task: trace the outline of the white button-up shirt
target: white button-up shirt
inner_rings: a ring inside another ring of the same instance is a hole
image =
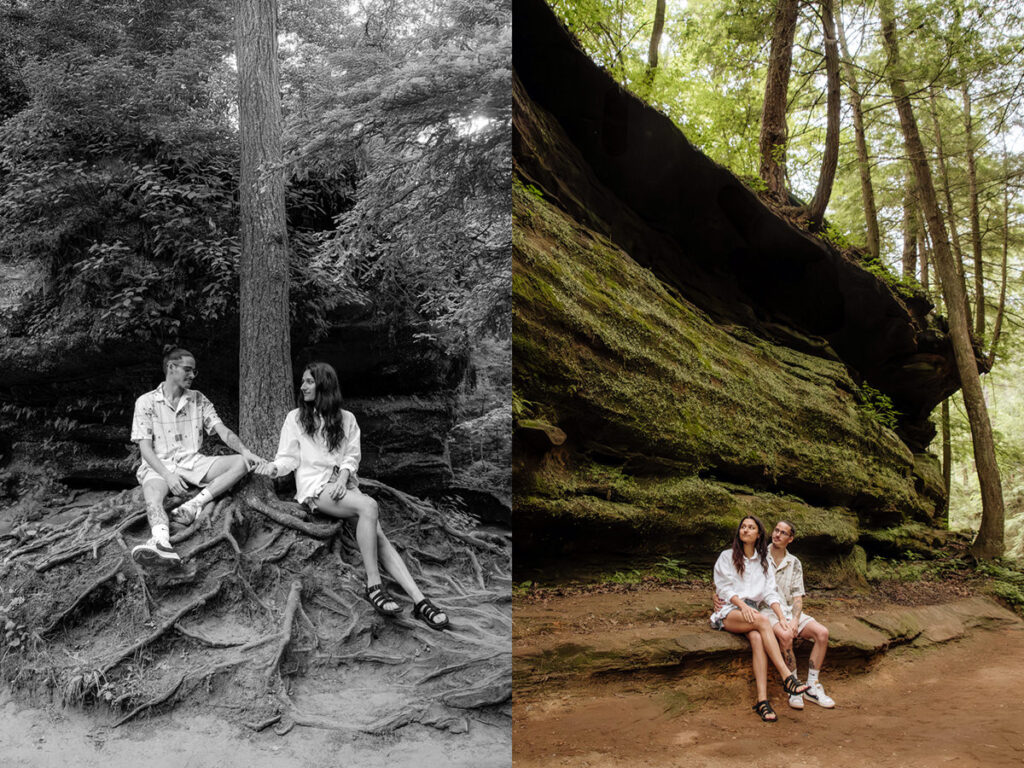
[[[315,495],[329,482],[334,468],[348,469],[351,475],[356,475],[361,457],[359,428],[353,413],[342,410],[342,425],[344,437],[335,452],[329,451],[320,425],[314,435],[307,434],[298,420],[299,408],[288,413],[282,427],[277,454],[274,462],[279,476],[295,470],[296,499],[301,502]]]
[[[763,601],[770,605],[780,601],[776,587],[774,568],[769,561],[766,574],[757,554],[750,558],[744,557],[744,570],[742,574],[738,573],[732,561],[732,549],[721,552],[715,564],[713,574],[717,594],[724,604],[720,610],[711,615],[712,622],[723,619],[730,612],[737,607],[729,601],[734,596],[738,596],[742,599],[751,601],[756,605]]]

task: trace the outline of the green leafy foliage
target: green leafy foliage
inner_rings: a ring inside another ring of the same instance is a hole
[[[861,410],[882,425],[891,430],[895,430],[898,425],[900,414],[894,407],[892,399],[866,383],[862,383],[859,388],[860,401],[859,406]]]
[[[238,159],[231,7],[207,0],[174,3],[43,0],[0,10],[0,197],[0,260],[30,266],[44,277],[0,322],[11,334],[50,342],[81,334],[98,342],[120,338],[174,343],[186,326],[192,334],[230,326],[236,319],[238,240]],[[292,264],[292,321],[300,336],[314,339],[328,329],[328,314],[341,303],[369,304],[403,319],[410,315],[432,320],[462,345],[466,334],[498,329],[508,314],[508,150],[510,70],[509,5],[449,1],[342,8],[327,2],[282,3],[280,32],[289,181],[286,203]]]

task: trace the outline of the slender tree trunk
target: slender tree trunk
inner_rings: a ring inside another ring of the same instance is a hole
[[[836,18],[837,32],[842,54],[848,89],[850,94],[849,98],[853,119],[858,168],[860,178],[861,192],[866,224],[867,247],[872,259],[877,260],[880,256],[880,240],[877,211],[870,171],[870,156],[867,144],[863,117],[862,98],[852,59],[848,51],[841,12]]]
[[[916,275],[917,263],[918,221],[917,208],[918,204],[915,193],[915,186],[913,174],[913,169],[905,180],[903,203],[903,228],[902,275],[908,277]]]
[[[798,0],[777,0],[776,16],[774,21],[766,82],[759,143],[760,163],[760,175],[772,196],[781,201],[786,200],[785,159],[788,130],[786,120],[788,89],[792,60],[792,50],[798,14]]]
[[[995,460],[994,441],[965,309],[966,302],[965,287],[957,271],[949,245],[944,223],[938,206],[931,174],[906,87],[900,76],[899,54],[892,0],[879,0],[883,39],[888,56],[887,76],[899,117],[907,153],[915,172],[918,196],[923,205],[934,251],[935,264],[942,287],[949,316],[950,333],[972,436],[975,460],[982,497],[982,519],[979,532],[971,548],[976,557],[993,558],[1002,556],[1004,537],[1004,512],[999,470]]]
[[[645,89],[649,89],[653,84],[658,63],[660,44],[664,29],[666,6],[666,0],[657,0],[648,56],[648,65],[644,77],[644,83]]]
[[[840,90],[839,57],[833,10],[833,0],[821,0],[825,59],[827,76],[827,114],[826,137],[821,169],[815,193],[808,208],[809,228],[813,231],[818,230],[821,226],[834,183],[839,151],[840,117]]]
[[[920,271],[920,284],[925,291],[930,291],[930,282],[929,267],[931,259],[931,248],[927,236],[927,232],[923,218],[920,213],[920,209],[917,210],[917,227],[919,235],[918,242],[919,247],[918,251],[919,255]]]
[[[1003,227],[1001,262],[1001,283],[999,300],[993,330],[990,349],[987,358],[990,369],[995,361],[997,346],[1000,338],[1006,299],[1008,268],[1009,218],[1009,179],[1006,179],[1004,188]],[[1006,156],[1004,151],[1004,174],[1007,168]]]
[[[975,154],[973,136],[973,124],[971,98],[967,82],[962,85],[966,149],[966,155],[968,167],[969,199],[969,215],[971,231],[971,240],[974,265],[975,298],[974,323],[976,340],[980,345],[984,345],[985,321],[984,267],[983,263]]]
[[[936,142],[937,158],[939,165],[951,240],[956,267],[961,281],[966,285],[963,255],[953,203],[948,167],[945,154],[934,86],[929,93],[930,98],[929,102]],[[967,315],[969,326],[973,324],[971,307],[967,301],[965,292],[965,311]]]
[[[943,481],[947,502],[947,528],[948,526],[948,502],[951,490],[951,473],[952,459],[949,398],[942,400],[941,411],[942,460],[942,471]]]
[[[241,439],[250,449],[265,457],[275,454],[279,430],[292,400],[289,306],[289,262],[285,210],[285,186],[281,141],[282,127],[276,33],[277,0],[236,0],[236,36],[239,95],[239,130],[241,142],[240,199],[241,234],[239,315],[240,319],[239,423]]]

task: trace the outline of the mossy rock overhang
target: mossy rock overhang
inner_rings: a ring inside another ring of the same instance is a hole
[[[923,295],[900,297],[886,284],[822,240],[808,235],[768,208],[730,172],[695,149],[671,120],[630,94],[588,58],[543,0],[518,0],[514,5],[513,40],[514,72],[522,92],[517,96],[514,135],[514,159],[520,176],[558,202],[559,206],[614,242],[720,324],[739,323],[761,337],[841,359],[858,382],[865,381],[890,397],[901,415],[899,433],[916,452],[925,449],[935,432],[927,419],[935,405],[960,387],[948,336],[929,316],[932,306]],[[537,108],[554,118],[565,146],[552,145],[553,136],[532,116]]]
[[[926,419],[934,404],[958,386],[951,349],[941,329],[929,324],[926,300],[905,300],[860,265],[770,211],[732,175],[696,151],[672,123],[625,92],[586,58],[543,3],[525,0],[514,8],[514,241],[513,245],[515,434],[513,446],[517,568],[566,556],[692,554],[723,545],[746,509],[768,518],[797,517],[804,544],[854,581],[862,577],[864,552],[892,546],[886,531],[932,530],[942,525],[946,499],[935,481],[935,458],[921,452],[933,429]],[[865,380],[892,398],[902,413],[899,432],[887,430],[864,409],[858,385]]]

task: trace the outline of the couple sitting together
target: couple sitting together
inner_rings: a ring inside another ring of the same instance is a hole
[[[762,720],[772,723],[778,719],[767,696],[767,672],[769,658],[783,679],[783,686],[792,708],[803,709],[805,697],[825,708],[835,707],[833,700],[827,696],[819,680],[819,672],[825,657],[829,635],[827,628],[802,611],[804,588],[802,566],[799,560],[786,550],[795,537],[795,527],[789,521],[779,521],[772,532],[770,549],[767,543],[765,529],[758,517],[748,516],[741,520],[731,548],[721,553],[714,567],[715,611],[710,617],[713,628],[747,636],[751,645],[758,702],[753,707]],[[807,683],[801,683],[797,676],[793,644],[799,638],[814,640],[814,647],[810,654]]]
[[[170,512],[174,521],[187,525],[200,518],[206,505],[240,481],[251,470],[273,478],[295,471],[296,499],[313,510],[335,518],[356,519],[356,537],[367,574],[366,598],[377,612],[388,617],[401,613],[401,605],[383,588],[377,559],[414,601],[413,615],[436,630],[450,626],[447,616],[422,594],[407,567],[378,524],[378,503],[359,490],[357,473],[361,455],[359,428],[352,413],[342,408],[342,397],[336,372],[330,364],[313,362],[304,369],[295,408],[285,417],[276,458],[268,462],[250,451],[218,416],[210,400],[190,386],[197,373],[194,356],[185,349],[173,349],[165,355],[163,365],[165,380],[154,390],[139,397],[135,407],[131,439],[139,444],[142,460],[137,475],[143,491],[152,538],[131,550],[135,561],[146,566],[175,566],[181,560],[170,544],[168,516],[163,503],[169,493],[180,497],[190,485],[202,488],[199,494]],[[237,455],[212,457],[199,454],[204,432],[217,435]]]

